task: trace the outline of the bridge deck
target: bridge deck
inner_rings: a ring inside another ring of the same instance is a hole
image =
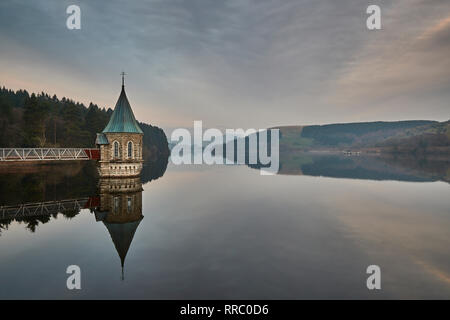
[[[59,160],[86,160],[99,159],[99,149],[87,148],[0,148],[0,161],[36,161]]]

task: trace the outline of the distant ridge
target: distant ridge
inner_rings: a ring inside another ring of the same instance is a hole
[[[386,152],[432,153],[448,153],[450,148],[450,121],[442,122],[426,120],[411,120],[407,121],[383,121],[352,123],[344,123],[320,125],[300,126],[283,126],[273,127],[280,129],[281,135],[280,148],[309,150],[318,149],[372,149],[373,151]]]

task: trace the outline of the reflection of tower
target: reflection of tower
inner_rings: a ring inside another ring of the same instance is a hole
[[[97,221],[102,221],[108,230],[112,240],[121,260],[122,272],[122,280],[123,278],[123,271],[125,259],[137,228],[140,222],[143,218],[142,211],[142,184],[139,176],[134,178],[110,178],[100,179],[99,185],[100,197],[100,204],[95,211],[95,216]]]

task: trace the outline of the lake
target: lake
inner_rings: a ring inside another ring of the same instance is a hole
[[[243,165],[168,165],[163,175],[125,181],[98,181],[91,163],[46,166],[38,170],[4,170],[0,176],[2,213],[0,240],[0,299],[271,299],[381,299],[450,298],[450,173],[448,160],[438,161],[314,154],[290,154],[282,159],[279,175],[261,176],[259,170]],[[381,269],[381,290],[367,290],[368,265],[378,265]],[[81,290],[67,290],[68,265],[78,265],[81,270]]]

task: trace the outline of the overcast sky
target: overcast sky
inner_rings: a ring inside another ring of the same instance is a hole
[[[120,71],[125,70],[127,95],[138,120],[167,128],[192,127],[194,120],[203,120],[205,127],[232,128],[262,128],[279,125],[388,120],[419,119],[449,120],[450,116],[450,0],[284,0],[185,0],[129,1],[107,0],[72,1],[52,0],[1,0],[0,8],[0,85],[8,88],[49,93],[87,103],[91,101],[102,107],[113,107],[120,92]],[[370,31],[366,29],[366,7],[371,4],[380,5],[382,12],[382,30]],[[66,7],[75,3],[81,7],[81,30],[67,30],[66,25]]]

